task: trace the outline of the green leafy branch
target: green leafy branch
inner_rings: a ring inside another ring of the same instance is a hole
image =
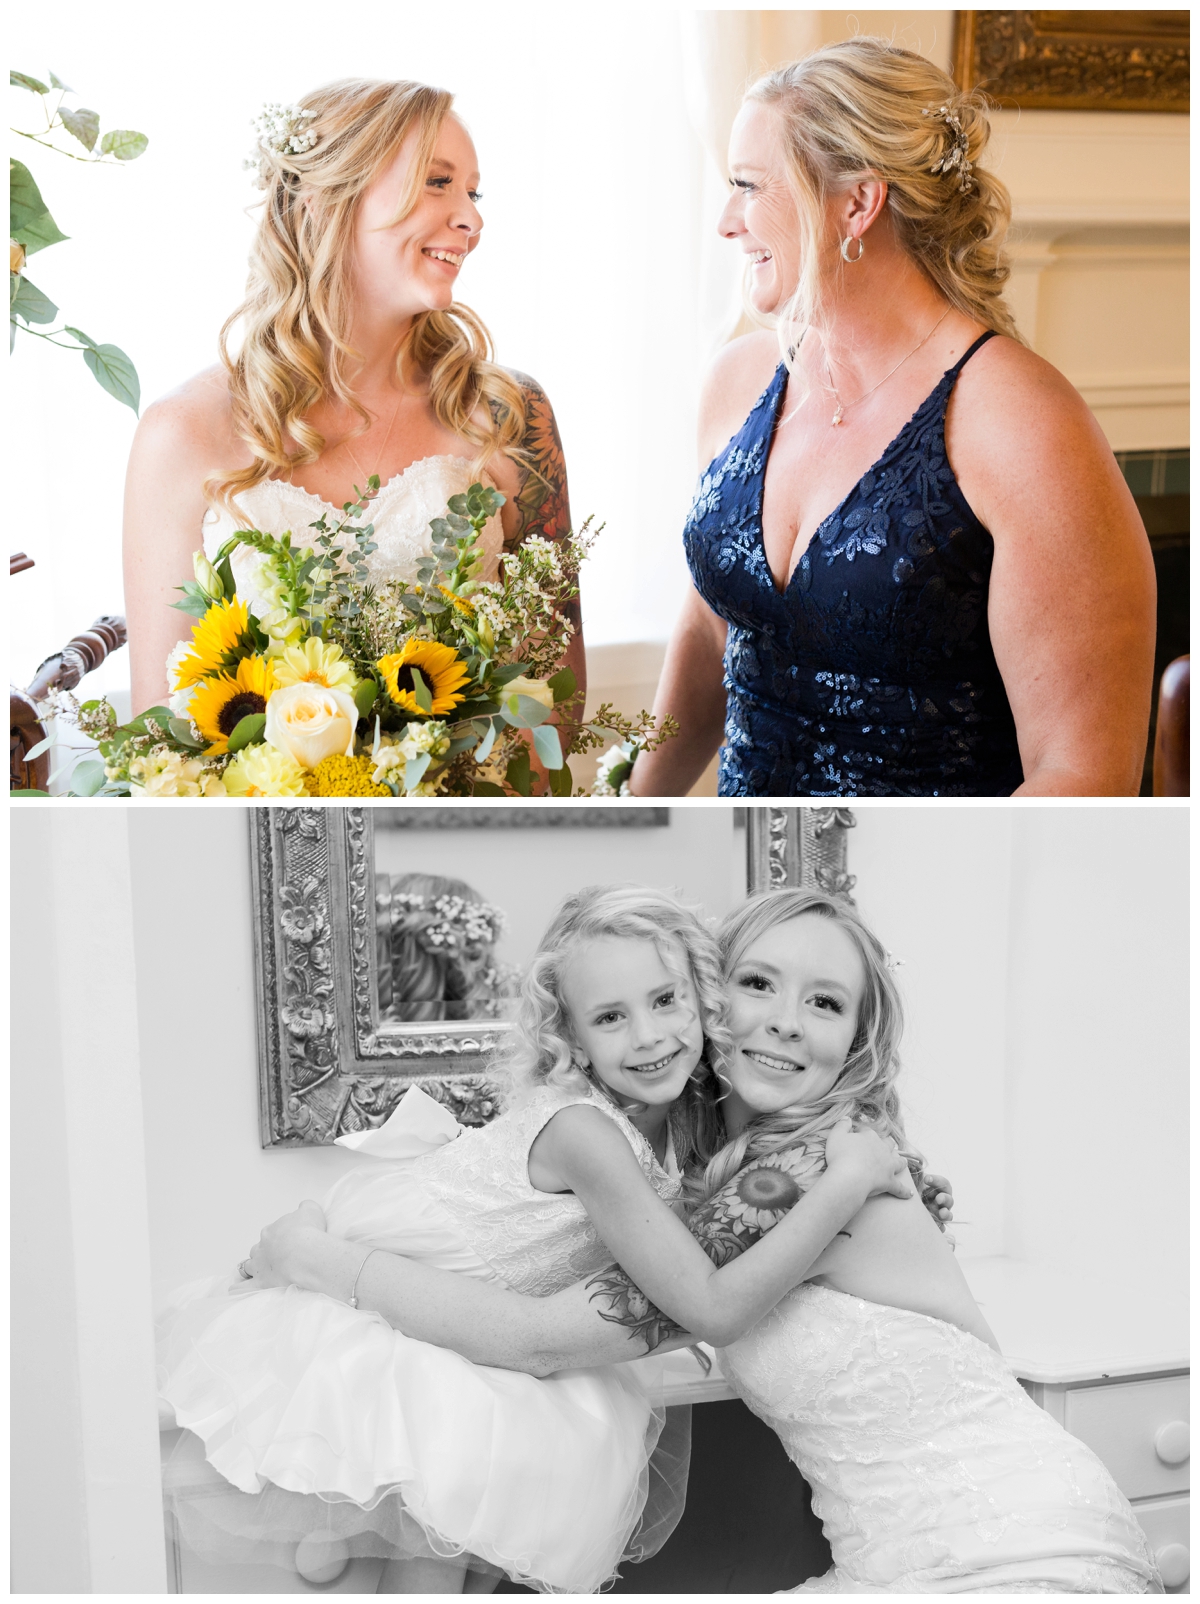
[[[105,390],[137,413],[140,405],[140,385],[134,365],[119,347],[98,342],[72,325],[44,332],[59,315],[59,308],[24,274],[27,257],[68,238],[57,226],[28,167],[10,157],[10,354],[19,330],[60,348],[82,352],[85,364]],[[51,72],[51,87],[26,74],[10,71],[10,84],[40,96],[47,126],[39,135],[15,127],[11,131],[73,160],[110,165],[135,160],[148,146],[147,136],[130,130],[113,130],[100,137],[98,114],[86,108],[64,108],[61,97],[70,90]],[[90,153],[83,158],[43,137],[62,129]],[[59,96],[52,108],[48,101],[55,90]],[[66,334],[72,345],[54,337]]]

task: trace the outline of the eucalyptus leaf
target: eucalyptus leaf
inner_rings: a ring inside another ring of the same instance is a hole
[[[50,749],[54,743],[54,735],[45,737],[25,752],[23,761],[27,763],[32,761]]]
[[[528,665],[521,663],[510,663],[508,664],[497,664],[492,671],[492,680],[495,685],[500,686],[506,685],[509,681],[524,674]]]
[[[473,787],[471,795],[475,797],[502,798],[507,794],[502,787],[491,782],[477,781]],[[16,794],[44,795],[49,793],[30,792],[28,793],[11,793]]]
[[[428,715],[432,715],[433,707],[433,698],[430,690],[418,668],[408,664],[413,680],[413,695],[419,708]]]
[[[368,677],[357,684],[352,694],[360,718],[368,717],[374,705],[380,689],[378,682]]]
[[[562,768],[564,759],[558,732],[556,726],[543,724],[533,730],[533,742],[538,755],[546,768],[553,771]]]
[[[85,363],[104,390],[138,414],[140,403],[140,385],[135,368],[126,354],[114,345],[106,344],[98,346],[91,346],[83,352]]]
[[[495,723],[489,723],[487,731],[475,751],[475,761],[480,764],[486,761],[491,752],[495,742],[497,730]]]
[[[95,759],[84,759],[77,764],[71,775],[71,794],[78,797],[90,797],[95,795],[106,782],[105,766],[102,760]]]
[[[21,162],[10,158],[10,237],[25,246],[28,255],[68,238],[57,227],[49,213],[31,173]]]
[[[572,669],[564,667],[551,677],[546,682],[551,689],[556,705],[569,699],[577,691],[577,681]]]
[[[31,76],[10,69],[10,86],[20,87],[41,95],[49,94],[49,87]]]
[[[49,74],[51,86],[68,93],[73,93],[70,87],[63,82],[51,71]]]
[[[572,792],[573,778],[568,764],[564,761],[561,768],[556,770],[552,769],[549,774],[549,783],[551,795],[570,798]]]
[[[228,749],[231,754],[239,751],[248,745],[259,740],[265,725],[265,714],[247,714],[236,725],[228,740]]]
[[[197,740],[193,733],[190,721],[184,718],[172,718],[169,723],[170,732],[176,741],[192,750],[201,751],[205,748],[203,740]]]
[[[528,750],[524,748],[507,764],[505,777],[508,784],[519,794],[527,797],[532,794],[532,782],[533,778]]]
[[[404,778],[405,790],[410,793],[416,790],[431,762],[431,755],[427,753],[422,753],[406,762]]]
[[[42,798],[51,796],[48,791],[35,789],[13,789],[7,794],[11,797],[37,797]],[[493,788],[496,795],[504,795],[498,788]],[[478,794],[478,788],[476,794]]]
[[[58,308],[23,275],[16,275],[16,282],[10,300],[10,314],[19,317],[28,324],[49,324],[58,316]]]
[[[517,728],[534,728],[544,724],[552,715],[553,710],[545,707],[540,701],[522,694],[502,695],[499,715],[508,723]]]
[[[102,154],[111,154],[119,161],[128,161],[138,158],[148,147],[148,138],[144,134],[129,130],[110,130],[103,138],[100,146]]]
[[[58,113],[63,125],[89,152],[93,150],[99,135],[99,116],[96,112],[86,108],[71,110],[63,108]]]

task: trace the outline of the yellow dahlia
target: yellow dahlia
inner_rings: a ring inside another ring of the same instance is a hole
[[[469,679],[465,666],[453,649],[436,642],[414,639],[408,641],[400,652],[383,657],[377,663],[392,701],[407,712],[420,717],[430,715],[415,699],[412,669],[419,670],[432,696],[432,715],[446,714],[465,699],[459,689]]]
[[[372,781],[372,771],[375,766],[374,759],[367,755],[360,756],[332,755],[323,759],[303,776],[305,788],[309,796],[328,797],[362,796],[379,797],[393,795],[387,787]]]
[[[227,766],[222,777],[228,795],[232,797],[279,796],[302,797],[306,795],[304,771],[291,757],[266,744],[255,744],[240,751]]]
[[[189,654],[175,668],[177,687],[182,689],[233,665],[241,652],[251,645],[247,605],[235,597],[212,604],[192,629],[193,641]]]
[[[189,713],[202,735],[211,743],[206,750],[210,755],[227,752],[229,738],[241,719],[249,715],[265,713],[268,700],[277,687],[271,664],[261,656],[243,658],[238,664],[236,674],[224,673],[201,682],[193,693]]]
[[[324,642],[314,637],[301,644],[287,647],[280,656],[272,658],[276,682],[280,688],[297,683],[315,683],[331,689],[340,688],[352,693],[358,680],[350,663],[346,660],[339,645]]]

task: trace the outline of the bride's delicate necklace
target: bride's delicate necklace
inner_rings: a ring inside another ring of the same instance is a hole
[[[377,454],[381,459],[385,457],[404,396],[402,392],[398,399],[382,446]],[[366,489],[366,480],[370,477],[357,457],[349,443],[349,436],[339,443],[345,447],[353,462],[363,476],[363,484],[362,489]]]
[[[845,408],[859,403],[879,388],[924,345],[937,329],[951,309],[948,305],[942,315],[915,346],[877,383],[850,402],[843,402],[833,381],[832,370],[827,353],[823,354],[830,389],[834,395],[837,405],[836,410],[831,420],[831,426],[838,426],[842,423]]]

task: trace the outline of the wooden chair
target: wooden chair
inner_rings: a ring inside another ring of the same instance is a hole
[[[46,790],[50,771],[50,752],[42,753],[29,762],[25,755],[47,735],[36,705],[51,689],[72,690],[111,653],[126,643],[126,626],[123,616],[103,615],[41,664],[29,685],[22,689],[10,685],[10,790]]]
[[[1158,796],[1185,797],[1190,795],[1190,658],[1186,655],[1173,660],[1164,670],[1160,684],[1153,764],[1153,795]]]

